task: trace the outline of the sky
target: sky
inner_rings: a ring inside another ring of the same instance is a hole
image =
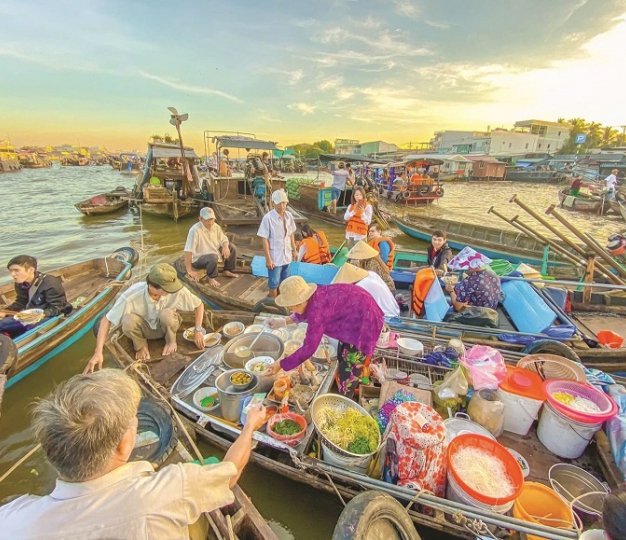
[[[0,139],[9,136],[15,145],[67,143],[142,150],[149,135],[170,132],[168,105],[190,115],[182,130],[185,143],[203,150],[204,131],[242,131],[286,145],[325,139],[383,140],[401,145],[429,140],[437,129],[485,130],[489,126],[510,128],[516,120],[582,117],[616,127],[626,123],[626,70],[626,0],[317,0],[309,2],[283,0],[179,1],[93,0],[79,2],[70,0],[1,0],[0,5]]]

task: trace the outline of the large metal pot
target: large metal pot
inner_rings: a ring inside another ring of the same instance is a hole
[[[257,332],[242,335],[233,339],[225,346],[223,362],[232,369],[243,369],[246,362],[257,356],[270,356],[276,360],[282,357],[284,350],[284,344],[280,338],[268,332],[263,332],[250,351],[244,356],[239,356],[234,352],[237,348],[242,346],[249,347],[259,333]]]
[[[259,384],[258,378],[254,373],[247,372],[252,378],[252,382],[248,388],[242,391],[237,391],[230,381],[230,377],[236,372],[242,370],[238,369],[234,369],[225,372],[218,376],[215,383],[220,399],[220,408],[222,417],[228,421],[238,423],[244,406],[244,400],[254,394]]]

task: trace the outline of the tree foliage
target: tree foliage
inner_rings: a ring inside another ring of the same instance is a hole
[[[320,141],[317,143],[312,144],[306,143],[301,143],[287,147],[289,149],[294,150],[297,156],[303,159],[316,159],[320,154],[325,153],[329,153],[324,144],[324,148],[320,147],[318,143],[326,143],[331,144],[327,141]],[[331,153],[332,151],[332,145],[331,147]]]
[[[569,153],[587,153],[590,148],[623,146],[626,143],[624,135],[618,131],[609,126],[605,127],[600,123],[596,122],[588,122],[584,119],[576,117],[566,121],[573,126],[568,140],[559,152],[566,154]],[[587,134],[587,141],[583,144],[575,144],[576,137],[581,134]],[[563,118],[559,118],[559,122],[565,121]]]
[[[312,144],[314,145],[312,146],[317,146],[319,148],[325,153],[329,154],[334,152],[334,147],[332,143],[327,140],[321,140]]]

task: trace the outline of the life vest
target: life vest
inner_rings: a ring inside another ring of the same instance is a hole
[[[302,262],[313,264],[325,264],[331,261],[330,251],[325,234],[320,231],[311,237],[305,238],[298,244],[298,250],[302,245],[306,245],[306,251],[302,260]]]
[[[369,245],[375,249],[380,253],[379,243],[383,242],[387,242],[390,246],[390,250],[389,255],[387,261],[383,261],[391,271],[393,269],[393,265],[395,256],[395,247],[393,243],[388,237],[382,237],[377,239],[373,239],[368,242]]]
[[[420,269],[416,274],[412,292],[412,313],[417,317],[423,315],[424,309],[424,302],[430,288],[436,278],[436,274],[431,267]]]
[[[362,217],[362,213],[360,210],[356,210],[354,215],[350,218],[347,224],[346,232],[351,233],[362,236],[367,236],[368,226],[363,220]],[[354,205],[351,204],[349,207],[349,211],[352,211]]]

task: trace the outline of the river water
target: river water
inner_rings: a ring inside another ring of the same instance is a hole
[[[37,257],[44,271],[106,254],[126,245],[142,246],[145,255],[134,275],[156,262],[171,261],[180,254],[189,228],[194,222],[192,218],[179,223],[126,211],[103,217],[84,217],[73,206],[76,202],[119,186],[132,187],[135,179],[106,167],[74,167],[62,168],[56,163],[52,169],[30,170],[0,175],[2,226],[0,233],[0,284],[11,280],[4,265],[14,255],[27,253]],[[337,500],[300,484],[295,483],[251,465],[240,482],[259,509],[280,533],[281,538],[320,540],[329,538],[342,508]],[[90,333],[67,350],[5,392],[0,421],[0,474],[34,445],[29,427],[30,406],[37,397],[46,395],[60,382],[81,371],[92,353],[96,341]],[[408,211],[438,217],[456,218],[467,222],[503,226],[499,218],[485,213],[492,205],[508,216],[524,213],[508,201],[514,193],[539,212],[556,202],[557,187],[514,183],[452,183],[445,186],[445,197],[428,209],[412,209]],[[0,501],[21,493],[46,494],[54,485],[54,472],[38,451],[0,485]],[[564,211],[576,225],[593,234],[602,244],[608,235],[625,227],[619,217],[596,217]],[[331,243],[337,245],[343,238],[343,230],[314,221],[312,226],[326,229]],[[403,247],[424,247],[404,235],[398,235],[396,241]]]

